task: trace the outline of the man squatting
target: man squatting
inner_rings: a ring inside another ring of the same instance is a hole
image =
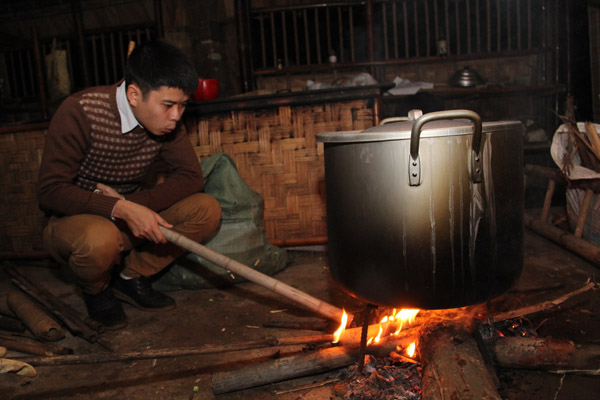
[[[58,262],[69,265],[82,291],[89,316],[111,329],[126,327],[127,319],[119,299],[145,310],[155,311],[174,309],[175,299],[153,289],[149,278],[162,270],[185,251],[166,240],[158,226],[171,229],[198,242],[205,240],[219,227],[222,209],[215,199],[203,192],[204,182],[201,168],[183,125],[180,120],[190,96],[198,86],[198,77],[192,62],[182,51],[165,41],[158,40],[141,44],[134,49],[128,59],[123,80],[115,85],[89,88],[68,97],[59,107],[49,125],[38,181],[38,199],[40,206],[50,217],[43,233],[44,246]],[[150,188],[142,187],[152,164],[159,162],[167,168],[166,179]]]

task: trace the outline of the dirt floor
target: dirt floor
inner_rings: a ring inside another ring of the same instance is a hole
[[[0,374],[0,399],[212,399],[227,400],[250,399],[341,399],[333,383],[301,390],[304,385],[323,383],[339,378],[344,369],[222,395],[213,395],[211,384],[211,373],[229,370],[245,364],[247,359],[267,359],[274,356],[276,350],[269,348],[217,354],[174,358],[66,366],[37,367],[38,377],[29,378],[8,374]],[[102,333],[102,339],[111,343],[117,352],[194,347],[209,344],[238,343],[267,338],[332,333],[335,327],[315,314],[255,284],[246,282],[228,288],[170,292],[179,305],[174,311],[163,313],[147,313],[125,305],[130,324],[124,330]],[[523,274],[516,287],[496,302],[505,307],[518,307],[556,298],[582,285],[599,270],[575,255],[528,231],[526,235],[526,256]],[[586,376],[574,374],[553,374],[548,372],[501,369],[497,371],[501,386],[499,390],[504,399],[600,399],[600,376]],[[536,328],[540,337],[566,338],[582,344],[589,343],[600,344],[600,297],[597,291],[589,291],[567,301],[555,309],[530,316],[521,323]],[[311,250],[289,250],[291,265],[274,277],[284,282],[340,308],[359,310],[365,306],[343,293],[329,275],[326,252]],[[55,295],[83,312],[84,306],[74,286],[60,279],[57,269],[46,262],[34,261],[27,262],[19,261],[20,270],[42,282]],[[71,348],[77,354],[107,352],[103,347],[69,335],[58,343]],[[264,327],[271,322],[283,320],[325,324],[324,331],[274,328]],[[278,349],[277,355],[301,351],[300,345]],[[0,289],[10,286],[10,281],[4,276]],[[7,358],[25,356],[21,353],[9,352]]]

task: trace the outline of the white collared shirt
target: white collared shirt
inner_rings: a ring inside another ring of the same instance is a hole
[[[137,127],[141,125],[136,118],[133,113],[127,99],[126,92],[126,85],[124,80],[117,88],[116,93],[116,99],[118,110],[120,115],[121,123],[121,130],[123,134],[131,131]]]

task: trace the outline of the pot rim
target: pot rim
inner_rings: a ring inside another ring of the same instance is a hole
[[[326,143],[361,142],[383,141],[396,140],[410,140],[411,135],[411,131],[414,121],[402,121],[373,127],[362,130],[358,130],[331,132],[325,132],[316,134],[316,141]],[[425,125],[422,130],[420,136],[422,138],[447,137],[452,136],[471,135],[473,132],[473,127],[471,121],[466,119],[457,119],[453,120],[434,121]],[[495,121],[482,123],[482,132],[484,133],[519,129],[523,129],[523,124],[519,121]]]

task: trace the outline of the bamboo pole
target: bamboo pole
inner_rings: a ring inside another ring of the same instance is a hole
[[[318,313],[323,316],[338,322],[342,320],[343,310],[329,304],[269,276],[255,270],[202,245],[176,232],[160,226],[161,231],[167,240],[225,269],[241,276],[268,289],[300,304]]]
[[[239,343],[232,343],[221,345],[217,345],[209,344],[197,347],[180,348],[170,349],[151,349],[140,351],[117,353],[96,353],[98,354],[63,355],[48,357],[32,357],[14,358],[34,366],[47,366],[70,365],[93,364],[115,362],[126,362],[140,360],[182,357],[186,356],[201,355],[246,350],[280,346],[291,346],[309,344],[327,343],[332,341],[332,335],[314,335],[298,337],[265,339],[261,340]]]

